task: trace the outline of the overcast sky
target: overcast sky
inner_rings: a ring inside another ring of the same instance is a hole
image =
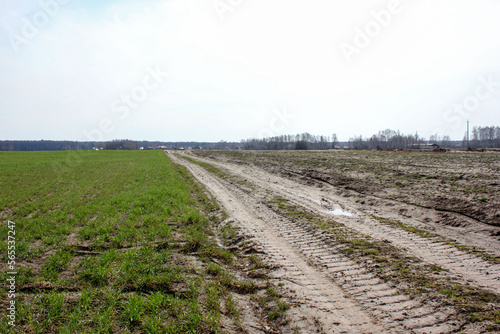
[[[433,133],[448,134],[454,139],[462,139],[468,118],[472,125],[500,125],[500,0],[403,0],[399,1],[271,0],[0,0],[0,139],[104,140],[120,138],[173,141],[238,141],[246,138],[306,132],[329,135],[336,133],[341,141],[356,135],[368,136],[387,128],[428,137]]]

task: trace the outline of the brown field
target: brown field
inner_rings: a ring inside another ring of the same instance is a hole
[[[468,224],[459,220],[462,216],[487,225],[500,226],[500,153],[456,153],[410,152],[356,151],[316,151],[303,153],[299,151],[257,152],[234,151],[232,152],[205,152],[200,154],[223,160],[228,159],[236,163],[252,163],[268,171],[288,177],[318,183],[323,183],[345,190],[345,196],[371,197],[375,199],[387,199],[419,207],[436,210],[441,218],[437,223],[452,225],[464,225]]]
[[[500,154],[493,152],[446,152],[320,151],[194,151],[169,155],[174,161],[184,164],[209,191],[228,213],[229,217],[254,246],[274,268],[271,277],[285,283],[291,308],[287,313],[290,321],[283,331],[357,332],[468,333],[496,332],[500,330],[500,199]]]

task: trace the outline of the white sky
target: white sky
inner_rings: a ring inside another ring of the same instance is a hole
[[[448,134],[454,139],[462,139],[468,117],[473,125],[500,125],[500,0],[392,0],[388,1],[286,0],[113,0],[1,0],[0,5],[0,139],[92,140],[120,138],[173,141],[234,141],[264,135],[294,134],[304,132],[329,135],[336,132],[341,141],[358,134],[368,136],[387,128],[428,137],[435,133]],[[355,48],[356,31],[371,28],[368,45],[358,48],[348,61],[341,48],[348,44]],[[382,26],[374,19],[373,12],[384,13],[392,6],[397,7]],[[158,85],[149,75],[152,68],[169,74]],[[138,100],[131,96],[130,108],[120,99],[134,91]],[[282,120],[275,115],[284,113],[291,116]],[[465,103],[468,110],[452,109]],[[145,79],[149,90],[142,88]]]

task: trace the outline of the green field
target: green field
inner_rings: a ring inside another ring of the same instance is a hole
[[[241,276],[237,279],[232,273],[241,266],[257,269],[259,262],[228,251],[221,245],[236,232],[228,225],[218,226],[225,215],[184,168],[171,163],[163,151],[94,151],[64,152],[0,152],[0,220],[2,224],[0,231],[2,262],[0,324],[0,333],[106,333],[111,332],[130,333],[208,333],[221,331],[221,324],[229,322],[237,327],[240,320],[230,292],[255,293],[255,281]],[[15,231],[16,309],[15,328],[8,324],[8,243],[8,231]],[[14,223],[9,230],[9,220]]]

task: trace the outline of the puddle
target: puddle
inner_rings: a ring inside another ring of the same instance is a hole
[[[345,211],[341,209],[336,209],[327,211],[330,215],[331,214],[339,216],[353,216],[353,214],[349,212]]]
[[[327,210],[326,212],[333,215],[340,216],[346,216],[351,217],[355,215],[347,211],[340,209],[334,209],[332,210]],[[303,198],[315,203],[324,207],[324,203],[322,203],[322,201],[314,199],[306,195],[302,194],[298,194],[299,197]],[[327,199],[323,198],[323,202],[324,201],[330,204],[330,208],[332,204],[335,204],[333,202]]]

